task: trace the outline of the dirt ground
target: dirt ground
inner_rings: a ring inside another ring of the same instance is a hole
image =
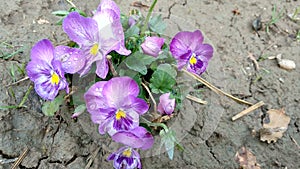
[[[183,109],[167,124],[176,130],[178,138],[186,150],[182,152],[176,149],[173,161],[169,160],[165,153],[160,154],[156,144],[152,151],[141,152],[143,168],[223,169],[238,168],[239,164],[234,159],[236,152],[244,146],[253,153],[262,169],[295,169],[300,168],[300,85],[299,81],[300,75],[300,42],[296,40],[295,36],[300,27],[300,21],[294,22],[287,17],[287,13],[293,13],[296,7],[300,7],[300,0],[264,1],[255,0],[231,2],[223,0],[166,0],[158,2],[154,12],[160,13],[168,24],[166,36],[171,37],[180,30],[190,30],[201,29],[205,36],[207,42],[213,44],[215,53],[207,71],[203,77],[219,88],[233,95],[253,103],[264,101],[264,106],[234,122],[231,121],[231,117],[249,107],[217,94],[205,88],[201,96],[209,104],[203,105],[187,100],[184,101]],[[97,133],[97,126],[91,123],[88,113],[81,116],[76,120],[71,119],[72,110],[63,106],[56,117],[45,117],[41,111],[41,100],[32,90],[27,100],[24,104],[24,108],[16,109],[0,110],[0,169],[11,168],[15,160],[28,148],[28,153],[18,167],[24,169],[34,168],[45,169],[81,169],[87,167],[89,160],[93,162],[89,168],[94,169],[99,168],[103,169],[112,168],[112,162],[105,159],[113,151],[117,149],[117,145],[108,138]],[[70,6],[63,0],[16,0],[6,1],[2,0],[0,4],[0,26],[1,54],[23,50],[9,59],[0,58],[0,79],[1,83],[0,92],[0,106],[19,104],[31,84],[28,80],[12,86],[5,86],[26,76],[22,71],[18,71],[18,67],[22,68],[29,60],[30,48],[40,39],[47,38],[56,44],[65,44],[66,36],[60,26],[54,25],[58,19],[50,13],[57,10],[67,10]],[[258,131],[262,126],[262,120],[267,110],[272,108],[277,109],[284,108],[285,112],[291,119],[287,130],[281,139],[274,143],[269,144],[260,140]],[[277,62],[267,58],[281,54],[283,58],[295,61],[297,68],[290,71],[279,68]],[[101,0],[81,1],[74,0],[75,5],[89,14],[95,9]],[[285,15],[274,25],[270,26],[270,32],[266,34],[265,25],[271,19],[273,5]],[[134,0],[116,0],[124,14],[135,7],[130,5]],[[252,21],[260,15],[264,27],[256,33],[252,28]],[[258,60],[259,70],[248,56],[250,52]],[[187,76],[180,79],[187,84],[196,83]],[[143,0],[143,4],[150,5],[150,0]]]

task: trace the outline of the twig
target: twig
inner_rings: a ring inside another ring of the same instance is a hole
[[[149,95],[153,103],[154,109],[154,113],[157,114],[157,107],[156,102],[148,87],[148,86],[143,83],[141,83],[144,88],[145,88]]]
[[[298,148],[299,150],[300,148],[300,147],[298,143],[296,141],[292,136],[290,136],[291,140],[295,143]]]
[[[13,83],[7,85],[4,87],[8,87],[14,85],[15,85],[29,79],[29,77],[27,76]]]
[[[118,75],[117,71],[115,69],[111,60],[111,55],[107,55],[107,59],[109,64],[109,67],[114,77],[117,77]]]
[[[202,78],[195,74],[189,72],[185,69],[183,69],[184,72],[200,82],[209,88],[213,91],[219,94],[222,94],[238,102],[248,105],[254,105],[251,103],[246,101],[235,97],[225,92],[214,86]]]
[[[208,104],[206,103],[208,102],[201,99],[194,96],[188,94],[186,97],[187,98],[198,103],[206,105],[204,104]]]
[[[252,111],[253,111],[258,108],[262,106],[263,104],[264,106],[264,102],[262,101],[259,102],[246,109],[232,117],[232,121],[238,120],[237,119],[242,117],[243,116],[244,116]]]
[[[23,153],[19,156],[18,160],[14,163],[11,169],[16,169],[25,157],[27,154],[29,150],[27,147],[26,148]]]
[[[76,8],[75,4],[70,0],[66,0],[72,7]]]
[[[93,153],[89,160],[87,166],[86,164],[85,169],[89,169],[92,163],[96,157],[99,152],[101,148],[102,147],[98,147]]]
[[[254,57],[252,53],[248,52],[248,56],[253,62],[255,66],[256,70],[259,70],[259,66],[257,61],[255,57]]]

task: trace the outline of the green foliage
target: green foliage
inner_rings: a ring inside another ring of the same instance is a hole
[[[142,75],[146,75],[147,73],[147,68],[146,66],[150,65],[152,62],[156,60],[157,59],[151,56],[145,55],[139,52],[136,52],[126,58],[124,61],[124,62],[129,69],[133,70],[142,74]]]
[[[176,81],[171,74],[163,70],[159,69],[157,69],[153,74],[151,79],[150,80],[150,87],[152,92],[156,94],[160,93],[164,93],[171,92],[173,87],[176,83]]]
[[[74,12],[74,11],[79,13],[81,15],[85,17],[87,17],[86,13],[81,10],[78,9],[74,7],[71,7],[68,11],[64,10],[60,10],[52,12],[53,15],[60,17],[63,17],[55,24],[60,25],[62,25],[63,20],[69,13]]]
[[[269,33],[269,27],[274,24],[276,24],[284,15],[283,16],[283,11],[282,9],[279,13],[277,10],[277,8],[275,4],[273,7],[271,20],[267,23],[266,28],[266,32]]]
[[[174,149],[175,145],[178,145],[179,148],[183,150],[183,148],[178,142],[176,138],[176,135],[174,131],[169,129],[164,129],[162,130],[161,130],[159,134],[160,134],[161,140],[160,149],[164,146],[167,152],[169,159],[172,160],[173,158],[174,153]]]
[[[156,15],[158,16],[154,16],[150,18],[149,22],[149,26],[150,30],[159,34],[163,34],[165,31],[167,27],[167,26],[163,20],[161,16],[162,15]]]
[[[57,96],[53,101],[47,101],[43,103],[42,108],[42,112],[47,116],[53,116],[59,109],[60,105],[62,105],[64,100],[63,98],[64,96],[62,95]]]

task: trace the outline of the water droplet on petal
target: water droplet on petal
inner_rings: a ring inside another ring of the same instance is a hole
[[[77,61],[78,59],[79,58],[74,58],[74,61]]]

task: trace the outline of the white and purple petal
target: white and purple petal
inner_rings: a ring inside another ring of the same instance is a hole
[[[79,46],[90,45],[94,44],[99,42],[99,35],[97,22],[91,18],[87,18],[82,16],[77,12],[72,12],[68,14],[68,16],[64,19],[63,24],[63,30],[66,32],[70,39],[77,43]]]
[[[146,37],[145,41],[141,44],[141,47],[144,53],[151,56],[156,57],[158,56],[161,51],[161,49],[164,43],[164,38],[156,37]]]
[[[128,169],[132,169],[136,168],[141,169],[142,167],[140,160],[140,157],[139,153],[132,148],[127,146],[121,148],[117,151],[108,156],[107,160],[114,160],[113,164],[114,168],[119,169],[123,168]]]
[[[175,108],[175,101],[174,97],[172,100],[170,97],[170,93],[166,93],[162,95],[161,95],[159,99],[160,99],[160,101],[158,105],[157,109],[161,114],[165,114],[170,115],[172,114]]]
[[[54,48],[51,42],[47,39],[42,39],[44,40],[41,40],[34,45],[31,50],[31,60],[33,61],[38,60],[42,60],[51,65],[51,61],[53,60],[54,54]]]
[[[71,48],[67,46],[57,46],[55,49],[55,54],[54,58],[55,60],[59,60],[62,64],[62,68],[64,71],[64,72],[72,74],[76,73],[82,69],[85,65],[86,58],[84,57],[82,52],[80,49],[76,48]]]
[[[145,128],[141,127],[137,127],[131,130],[126,130],[120,131],[113,135],[112,138],[115,141],[129,146],[135,148],[140,148],[144,150],[151,148],[154,142],[154,138],[153,137]]]
[[[111,107],[117,107],[119,108],[123,106],[125,101],[127,100],[123,100],[129,96],[133,96],[137,97],[139,93],[139,87],[138,85],[132,78],[128,77],[115,77],[108,81],[107,82],[103,88],[103,95],[105,99],[110,106]]]

